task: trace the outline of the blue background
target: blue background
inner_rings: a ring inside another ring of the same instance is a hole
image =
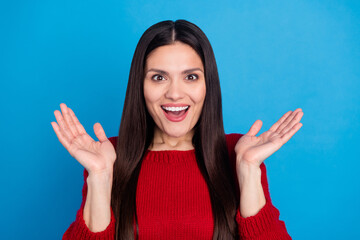
[[[275,205],[281,212],[280,218],[286,222],[288,231],[294,239],[360,239],[360,232],[354,228],[359,225],[359,209],[360,184],[357,172],[360,165],[360,125],[360,1],[298,1],[279,0],[267,1],[176,1],[122,1],[36,0],[30,1],[0,1],[0,70],[1,134],[0,145],[2,149],[0,182],[1,186],[0,213],[1,239],[59,239],[73,220],[80,205],[83,180],[83,168],[59,143],[49,123],[55,120],[53,113],[62,101],[72,107],[89,133],[94,136],[92,127],[95,122],[101,122],[108,136],[117,135],[132,56],[140,36],[150,25],[163,20],[186,19],[198,25],[207,35],[213,47],[217,60],[223,96],[223,110],[226,132],[245,133],[256,119],[262,119],[266,130],[285,112],[300,107],[304,110],[303,127],[282,149],[266,160],[271,196]]]

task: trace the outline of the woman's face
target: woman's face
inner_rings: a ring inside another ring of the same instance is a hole
[[[170,137],[178,138],[183,137],[192,136],[193,132],[192,130],[200,117],[206,93],[206,89],[204,73],[204,68],[201,59],[198,55],[195,50],[188,45],[180,42],[175,42],[174,44],[162,46],[155,49],[148,55],[145,68],[144,91],[144,95],[147,108],[158,128],[162,133]]]

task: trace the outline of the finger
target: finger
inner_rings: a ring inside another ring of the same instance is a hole
[[[51,124],[53,128],[56,135],[57,135],[58,139],[63,146],[64,146],[67,150],[70,145],[70,144],[65,136],[63,136],[62,132],[61,132],[59,127],[57,123],[55,122],[51,122]]]
[[[279,125],[279,126],[275,131],[275,132],[280,133],[288,124],[288,123],[292,121],[292,120],[299,111],[303,111],[299,108],[297,109],[288,116],[284,122]]]
[[[292,112],[293,111],[289,111],[286,113],[274,124],[272,126],[269,130],[270,131],[275,132],[279,125],[286,120],[286,119]]]
[[[253,136],[255,136],[260,130],[262,126],[262,121],[260,120],[256,120],[253,125],[252,125],[250,129],[246,135]]]
[[[105,132],[102,127],[100,123],[96,123],[95,125],[94,123],[94,131],[96,136],[99,140],[101,142],[107,141],[109,139],[106,136]]]
[[[293,119],[288,123],[286,127],[284,127],[280,133],[280,135],[283,135],[292,128],[295,124],[299,123],[303,115],[303,112],[301,111],[299,112],[297,112],[297,113]]]
[[[56,119],[59,127],[59,129],[62,133],[62,134],[67,140],[67,141],[71,142],[71,141],[74,137],[72,133],[68,128],[66,124],[60,111],[56,110],[55,109],[54,114]]]
[[[65,120],[65,122],[68,127],[72,133],[74,137],[78,136],[79,134],[74,122],[73,121],[71,117],[67,105],[63,103],[61,103],[60,106],[62,112]]]
[[[281,139],[283,140],[283,143],[286,143],[303,125],[302,123],[296,123],[293,127],[282,136],[281,135]]]
[[[78,132],[80,133],[78,134],[86,134],[86,132],[83,126],[78,119],[71,108],[68,108],[70,115],[73,121],[74,122]]]

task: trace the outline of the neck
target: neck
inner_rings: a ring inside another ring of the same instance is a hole
[[[168,135],[162,131],[157,127],[155,127],[154,132],[154,136],[153,141],[149,148],[149,150],[157,151],[162,150],[190,150],[194,149],[193,145],[192,144],[192,139],[194,134],[193,130],[186,134],[186,135],[179,137],[173,137]]]

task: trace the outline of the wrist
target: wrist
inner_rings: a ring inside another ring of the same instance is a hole
[[[88,176],[87,180],[89,181],[90,180],[98,181],[102,182],[111,180],[112,182],[113,173],[113,169],[107,169],[109,170],[95,171],[88,171]]]
[[[249,163],[241,161],[238,161],[237,168],[236,167],[239,184],[240,187],[244,182],[247,182],[251,180],[251,182],[255,182],[255,180],[259,180],[258,181],[261,185],[261,170],[259,166]]]
[[[106,171],[108,172],[96,173],[89,173],[89,174],[86,181],[87,181],[88,188],[94,188],[98,190],[98,191],[102,189],[102,191],[105,191],[111,194],[112,185],[113,177],[113,172],[111,171]]]

